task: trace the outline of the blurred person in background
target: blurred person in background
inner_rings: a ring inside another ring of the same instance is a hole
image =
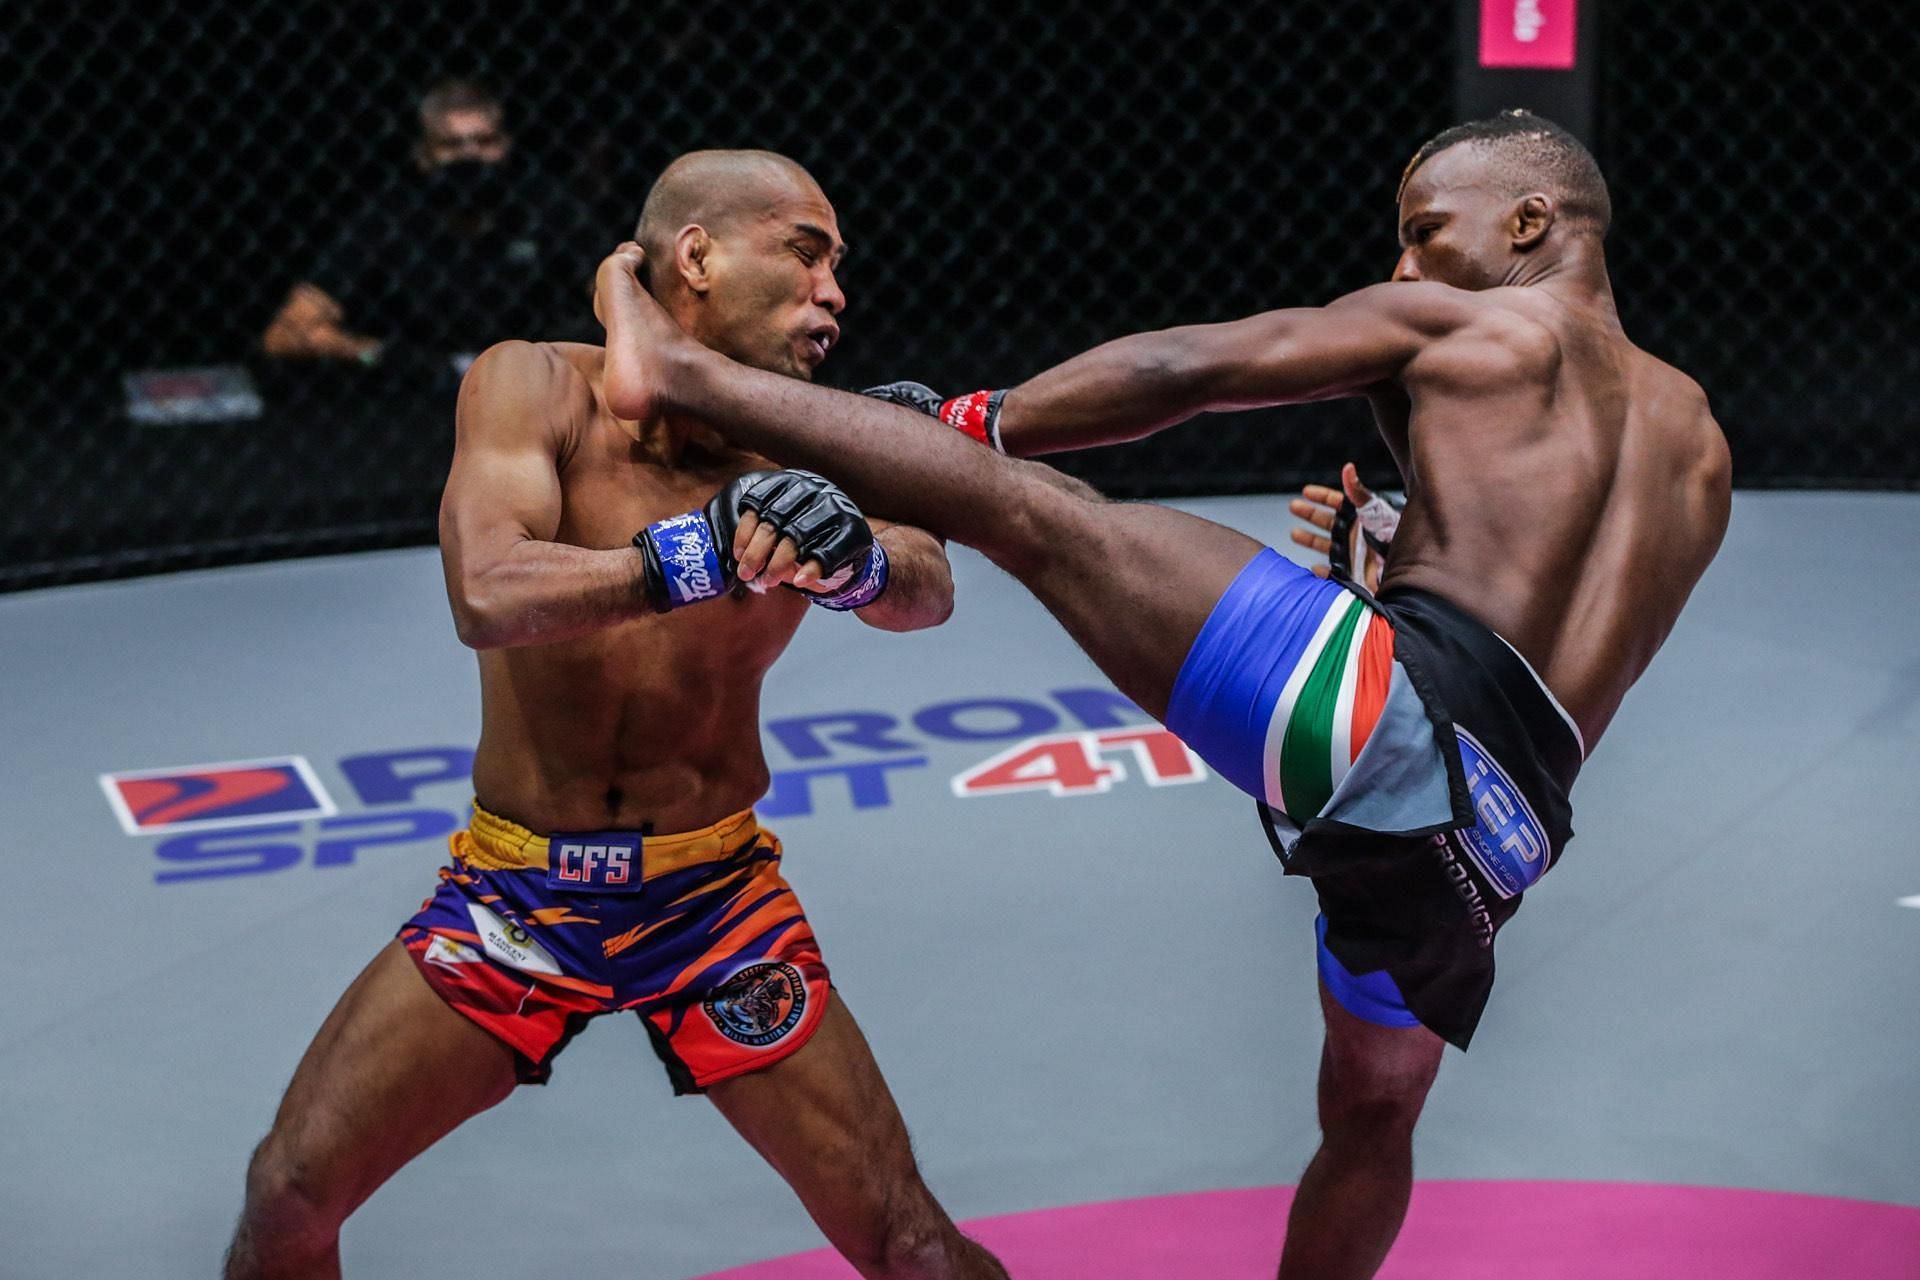
[[[451,78],[432,87],[419,101],[419,133],[412,150],[414,168],[386,191],[343,193],[354,208],[290,292],[262,336],[268,356],[383,363],[402,345],[436,356],[465,357],[507,337],[566,337],[579,325],[567,317],[581,310],[603,242],[583,209],[516,152],[499,98],[474,81]]]

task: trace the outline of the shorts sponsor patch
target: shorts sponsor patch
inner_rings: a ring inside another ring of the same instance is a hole
[[[554,957],[522,927],[506,920],[478,903],[468,902],[466,906],[487,955],[507,966],[523,972],[558,976],[563,972]]]
[[[1536,882],[1546,869],[1550,848],[1547,833],[1516,784],[1480,742],[1468,730],[1455,725],[1469,795],[1478,820],[1477,826],[1458,832],[1460,846],[1502,898],[1515,897]]]
[[[777,961],[756,963],[741,969],[711,994],[702,1006],[708,1018],[725,1037],[743,1045],[762,1047],[779,1040],[792,1031],[802,1019],[808,999],[801,973],[791,964]]]
[[[585,833],[555,833],[549,840],[548,888],[561,890],[621,893],[639,893],[642,888],[642,833],[608,831]]]

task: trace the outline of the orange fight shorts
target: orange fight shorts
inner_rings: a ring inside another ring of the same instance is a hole
[[[452,864],[439,870],[440,887],[398,934],[419,970],[444,1001],[515,1051],[523,1083],[545,1083],[554,1058],[590,1018],[627,1009],[639,1015],[677,1093],[697,1093],[715,1082],[771,1065],[809,1040],[826,1010],[830,977],[801,906],[779,871],[781,847],[748,810],[701,831],[666,836],[614,831],[539,835],[476,806],[470,828],[450,837]]]

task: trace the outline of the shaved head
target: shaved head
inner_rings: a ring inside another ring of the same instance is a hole
[[[1455,126],[1433,137],[1418,150],[1402,175],[1401,193],[1403,197],[1416,172],[1434,156],[1457,147],[1471,148],[1484,165],[1480,174],[1499,188],[1499,195],[1513,199],[1539,190],[1553,196],[1563,214],[1587,220],[1604,237],[1612,218],[1608,188],[1592,155],[1578,139],[1548,119],[1523,110],[1510,110],[1495,116]]]
[[[687,225],[699,225],[716,234],[741,221],[767,215],[783,200],[798,194],[818,194],[818,185],[801,165],[775,152],[755,150],[709,150],[686,153],[672,162],[657,180],[647,196],[634,237],[651,262],[672,261],[674,237]]]
[[[847,304],[835,275],[846,249],[834,210],[821,188],[802,166],[784,156],[763,150],[708,150],[686,153],[668,165],[647,195],[634,237],[645,254],[642,282],[681,327],[705,345],[754,367],[807,379],[840,337],[837,317]]]

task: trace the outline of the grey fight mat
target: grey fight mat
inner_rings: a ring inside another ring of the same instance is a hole
[[[0,991],[0,1276],[211,1276],[240,1206],[243,1171],[300,1053],[344,986],[422,900],[470,796],[464,774],[478,719],[474,658],[455,641],[432,548],[76,587],[0,598],[0,716],[11,748],[0,786],[8,832],[7,980]],[[1578,839],[1501,938],[1500,983],[1471,1054],[1449,1054],[1416,1146],[1422,1179],[1593,1180],[1748,1188],[1920,1205],[1920,496],[1740,494],[1725,551],[1584,773],[1575,797]],[[1089,747],[1123,774],[1082,795],[1009,787],[1008,751],[1033,738],[1077,741],[1135,722],[1040,607],[976,555],[955,551],[960,605],[947,627],[901,638],[834,616],[811,618],[766,685],[767,750],[779,778],[765,810],[845,999],[861,1020],[904,1110],[930,1183],[957,1218],[1294,1181],[1315,1142],[1313,1083],[1319,1048],[1309,886],[1283,878],[1243,796],[1119,745]],[[343,1241],[349,1275],[692,1275],[820,1246],[796,1200],[702,1100],[677,1100],[633,1019],[608,1018],[573,1043],[545,1089],[526,1089],[426,1153],[350,1220]],[[141,781],[230,761],[278,778],[271,793],[175,812],[162,833],[137,828]],[[1181,504],[1279,544],[1291,522],[1275,496]]]

